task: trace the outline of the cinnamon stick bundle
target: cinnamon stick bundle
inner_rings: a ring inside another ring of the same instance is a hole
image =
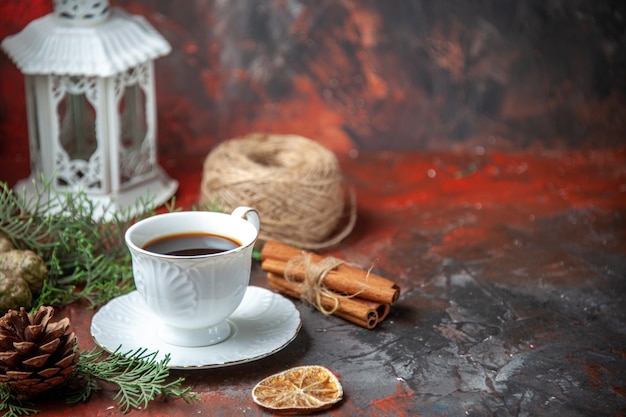
[[[390,305],[398,300],[400,289],[394,282],[387,279],[341,262],[337,260],[337,265],[322,276],[319,283],[324,289],[316,292],[316,307],[321,311],[330,313],[367,329],[371,329],[386,318],[390,310]],[[308,295],[311,283],[307,281],[311,272],[304,263],[291,262],[307,256],[311,262],[319,263],[329,259],[271,240],[266,242],[261,254],[262,260],[261,268],[267,272],[267,277],[270,288],[292,297],[302,299],[315,304],[309,299]]]
[[[386,317],[390,310],[389,305],[375,303],[355,298],[337,298],[337,308],[332,314],[365,328],[372,329]],[[303,291],[303,284],[297,282],[289,281],[278,275],[269,272],[267,276],[269,287],[279,292],[295,298],[300,298]],[[335,307],[335,300],[322,294],[321,299],[324,308],[329,310]]]
[[[357,294],[361,298],[380,303],[393,304],[399,299],[400,289],[393,281],[348,264],[342,263],[334,270],[329,272],[324,279],[323,284],[329,289],[341,294],[353,295]],[[261,254],[263,270],[277,274],[283,274],[288,261],[303,255],[310,256],[313,262],[320,262],[324,257],[271,240],[265,243]],[[305,272],[303,267],[296,266],[289,270],[296,280],[303,281]]]

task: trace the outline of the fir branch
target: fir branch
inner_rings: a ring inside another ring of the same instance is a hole
[[[190,392],[190,387],[183,388],[184,377],[168,382],[169,372],[167,365],[170,359],[169,354],[161,361],[155,360],[158,352],[148,353],[146,349],[141,349],[121,355],[118,350],[103,358],[104,351],[94,349],[90,351],[82,353],[75,373],[77,377],[86,380],[81,385],[81,390],[68,397],[68,402],[73,403],[87,400],[93,391],[98,388],[95,380],[97,379],[118,385],[119,390],[114,399],[118,401],[118,406],[122,412],[126,413],[132,409],[146,408],[150,402],[158,397],[165,399],[172,396],[182,397],[187,403],[197,400],[196,395]]]
[[[33,250],[44,259],[48,267],[48,279],[34,304],[36,309],[39,305],[65,305],[80,299],[85,299],[94,307],[133,289],[131,258],[124,242],[124,232],[132,222],[139,218],[153,214],[151,200],[139,199],[133,207],[112,214],[111,219],[106,222],[94,220],[97,208],[84,192],[65,194],[55,191],[49,181],[42,178],[42,185],[36,189],[36,195],[29,200],[18,196],[4,183],[0,182],[0,230],[10,237],[17,248]],[[132,216],[131,213],[145,213],[139,216]]]
[[[113,214],[111,220],[106,222],[94,221],[96,208],[85,193],[62,195],[53,190],[49,181],[42,180],[43,185],[30,201],[17,197],[5,183],[0,182],[0,231],[6,234],[17,248],[33,250],[44,259],[48,268],[48,276],[32,308],[42,305],[65,305],[80,299],[87,300],[91,306],[96,306],[133,289],[132,266],[129,253],[124,242],[124,233],[133,221],[154,214],[150,200],[138,200],[135,207]],[[117,351],[103,358],[104,351],[94,350],[82,353],[75,372],[66,387],[72,387],[78,382],[79,389],[70,394],[64,393],[68,403],[87,401],[95,391],[101,389],[99,382],[104,381],[117,385],[119,390],[115,397],[121,410],[125,413],[134,408],[146,407],[155,397],[166,398],[177,395],[188,402],[198,399],[189,389],[182,387],[183,377],[169,382],[169,355],[160,361],[155,360],[157,353],[146,353],[146,348],[122,354]],[[8,386],[0,384],[0,411],[4,411],[4,417],[15,417],[38,413],[37,409],[29,408],[12,394]],[[174,199],[168,209],[174,211]],[[131,216],[131,213],[145,213],[139,216]]]
[[[23,401],[19,400],[11,390],[7,384],[0,384],[0,411],[3,412],[3,417],[14,417],[25,416],[39,413],[40,411],[29,407]]]

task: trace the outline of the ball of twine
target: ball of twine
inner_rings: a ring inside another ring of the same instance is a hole
[[[296,135],[251,134],[247,136],[224,141],[211,151],[204,163],[200,197],[200,204],[216,206],[226,211],[231,211],[238,206],[247,206],[255,208],[261,217],[260,241],[275,240],[309,249],[316,249],[332,246],[349,234],[355,224],[356,210],[352,196],[350,217],[345,227],[333,237],[328,236],[336,230],[345,210],[345,196],[342,176],[338,162],[334,154],[312,140]]]

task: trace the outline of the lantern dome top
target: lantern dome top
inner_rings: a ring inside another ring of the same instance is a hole
[[[63,19],[68,24],[81,25],[97,23],[107,18],[110,13],[109,4],[109,0],[53,0],[54,9],[54,13],[58,18]]]
[[[125,71],[149,60],[155,59],[170,52],[171,48],[168,42],[141,16],[131,15],[118,8],[109,8],[108,1],[96,0],[56,0],[54,12],[31,22],[19,33],[6,37],[2,42],[1,46],[23,73],[28,75],[47,74],[107,77]]]

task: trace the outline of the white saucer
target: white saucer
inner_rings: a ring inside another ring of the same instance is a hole
[[[145,348],[149,352],[158,352],[155,359],[162,360],[166,354],[170,355],[169,367],[179,369],[199,369],[223,367],[253,361],[270,355],[280,350],[296,338],[301,325],[300,314],[293,303],[281,295],[259,287],[249,286],[242,302],[238,308],[227,320],[232,328],[231,336],[224,341],[207,347],[183,347],[167,344],[158,338],[156,320],[148,310],[143,300],[137,291],[115,298],[102,307],[93,317],[90,330],[97,344],[109,352],[113,352],[119,348],[119,352],[125,353],[133,352],[140,348]]]

